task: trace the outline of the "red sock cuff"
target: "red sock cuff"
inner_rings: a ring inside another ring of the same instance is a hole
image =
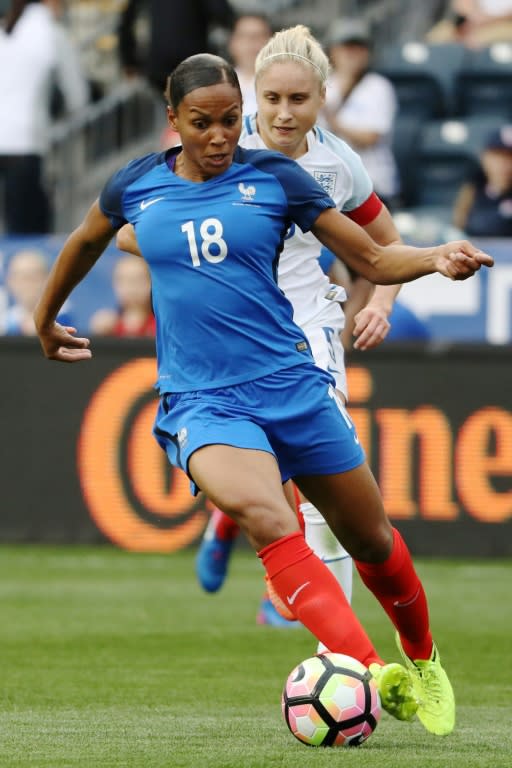
[[[302,532],[297,531],[280,538],[266,546],[257,553],[258,557],[262,560],[264,566],[270,579],[274,578],[285,569],[305,559],[313,552],[304,539]]]

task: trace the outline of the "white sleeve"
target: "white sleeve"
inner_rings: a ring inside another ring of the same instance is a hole
[[[340,210],[345,211],[350,211],[358,207],[364,203],[373,192],[373,183],[367,171],[359,154],[355,151],[343,140],[328,130],[322,128],[323,143],[333,154],[333,170],[338,169],[343,175],[343,166],[346,168],[351,178],[351,190],[348,197],[345,198]]]
[[[349,147],[347,145],[348,152],[344,155],[344,159],[351,171],[353,179],[353,186],[352,195],[345,202],[342,209],[344,211],[350,211],[362,205],[370,196],[374,190],[372,181],[359,155]]]

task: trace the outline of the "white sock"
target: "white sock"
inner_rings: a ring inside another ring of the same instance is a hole
[[[304,518],[305,528],[305,539],[317,556],[321,558],[335,577],[342,588],[348,601],[351,602],[352,596],[353,570],[352,559],[345,549],[339,542],[318,510],[309,502],[300,503],[300,512]],[[327,650],[323,645],[319,643],[318,652]]]

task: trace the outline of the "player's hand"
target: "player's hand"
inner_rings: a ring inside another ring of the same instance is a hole
[[[136,237],[135,230],[132,224],[127,223],[118,230],[116,237],[116,245],[118,249],[142,258],[142,254],[138,246],[138,243]]]
[[[386,337],[391,326],[388,320],[388,313],[382,308],[368,305],[359,311],[354,318],[354,324],[353,335],[356,339],[353,345],[354,349],[365,350],[372,349],[380,344]]]
[[[71,363],[92,358],[92,353],[89,347],[90,342],[88,338],[74,336],[77,332],[75,327],[63,326],[56,322],[47,329],[39,330],[39,338],[45,355],[48,359]]]
[[[492,267],[494,262],[492,257],[474,246],[470,242],[465,240],[461,240],[441,245],[436,248],[437,254],[435,260],[436,270],[443,275],[453,280],[464,280],[471,276],[483,266]]]

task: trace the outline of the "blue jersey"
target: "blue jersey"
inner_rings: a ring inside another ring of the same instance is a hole
[[[305,335],[293,321],[293,308],[277,285],[277,267],[286,232],[293,221],[304,231],[308,231],[322,211],[335,206],[334,202],[314,179],[296,163],[279,153],[237,148],[232,165],[227,171],[202,183],[192,182],[173,174],[172,161],[179,149],[148,155],[133,161],[114,175],[106,185],[100,197],[100,207],[116,229],[127,221],[134,225],[140,249],[149,266],[152,282],[152,294],[157,330],[158,388],[161,393],[196,391],[242,383],[312,360],[310,348]]]

